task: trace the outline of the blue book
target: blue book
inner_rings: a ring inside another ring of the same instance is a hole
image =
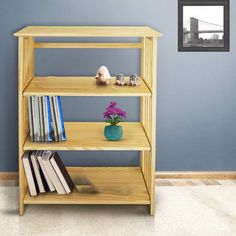
[[[47,96],[43,96],[43,113],[44,125],[44,129],[45,141],[47,142],[51,142],[52,140],[52,134],[51,119],[51,115],[50,106],[49,97]]]
[[[64,121],[62,109],[61,100],[60,96],[57,96],[57,102],[59,114],[59,122],[61,127],[61,131],[62,131],[60,139],[61,141],[65,141],[66,140],[66,136],[64,124]]]

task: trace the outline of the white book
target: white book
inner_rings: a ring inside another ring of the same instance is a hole
[[[57,97],[55,96],[53,96],[53,103],[55,111],[56,123],[56,124],[58,131],[58,137],[59,141],[62,141],[63,139],[63,135],[62,131],[63,132],[60,118],[59,109],[57,101]]]
[[[28,98],[28,112],[29,118],[30,134],[30,138],[33,143],[34,139],[34,134],[33,136],[34,132],[33,127],[33,123],[32,108],[32,100],[30,95]]]
[[[74,184],[65,167],[58,154],[55,152],[50,158],[50,162],[54,169],[62,184],[66,191],[66,193],[69,193],[73,191],[74,185]]]
[[[54,152],[48,151],[44,151],[42,156],[43,164],[53,184],[58,194],[66,194],[66,192],[61,182],[50,162],[50,159],[53,153]]]
[[[58,136],[58,130],[56,120],[55,109],[53,101],[53,97],[50,96],[49,98],[50,102],[51,117],[52,117],[53,130],[55,141],[59,141]]]
[[[46,191],[43,181],[43,180],[42,176],[40,172],[40,168],[37,157],[38,156],[42,155],[42,152],[44,151],[38,151],[36,152],[32,152],[30,156],[30,157],[32,164],[35,175],[39,189],[40,194],[41,193],[45,193]]]
[[[23,156],[22,159],[22,161],[26,176],[26,178],[28,185],[29,192],[31,196],[37,196],[38,194],[38,188],[32,165],[30,158],[30,152],[28,151],[26,151]]]
[[[42,97],[43,101],[43,111],[44,127],[44,131],[45,141],[48,142],[52,141],[52,137],[51,124],[51,114],[49,104],[49,100],[48,96],[44,96]]]
[[[42,158],[42,155],[38,155],[37,158],[42,171],[45,178],[50,191],[51,191],[51,192],[56,190],[47,172],[45,167],[44,166]]]
[[[38,96],[37,99],[38,103],[39,117],[40,134],[40,141],[45,141],[44,134],[44,121],[43,116],[42,101],[42,96]]]
[[[33,121],[34,137],[34,141],[40,141],[40,135],[39,124],[38,109],[38,105],[37,101],[36,96],[32,96],[32,107]]]

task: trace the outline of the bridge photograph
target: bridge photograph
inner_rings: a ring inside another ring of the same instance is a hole
[[[186,47],[224,47],[224,6],[184,6],[183,9],[183,46]]]

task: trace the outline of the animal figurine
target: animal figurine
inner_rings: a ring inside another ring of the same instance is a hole
[[[98,70],[95,78],[96,80],[96,84],[99,85],[109,85],[110,83],[110,81],[111,77],[109,72],[106,66],[100,66]]]
[[[123,74],[119,74],[116,76],[116,80],[115,85],[122,86],[126,85],[125,79]]]
[[[129,86],[138,86],[139,84],[139,79],[137,75],[138,74],[132,74],[130,77],[129,82]]]

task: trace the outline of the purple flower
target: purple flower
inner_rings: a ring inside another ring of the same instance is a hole
[[[126,118],[127,114],[127,113],[119,108],[116,108],[116,113],[117,115],[123,117],[121,118]]]
[[[103,114],[103,115],[106,120],[106,122],[110,123],[111,125],[115,125],[122,121],[122,119],[127,117],[127,113],[123,110],[117,107],[117,103],[115,102],[110,102],[110,103]]]
[[[116,107],[117,106],[117,102],[110,102],[110,105],[107,107]]]

